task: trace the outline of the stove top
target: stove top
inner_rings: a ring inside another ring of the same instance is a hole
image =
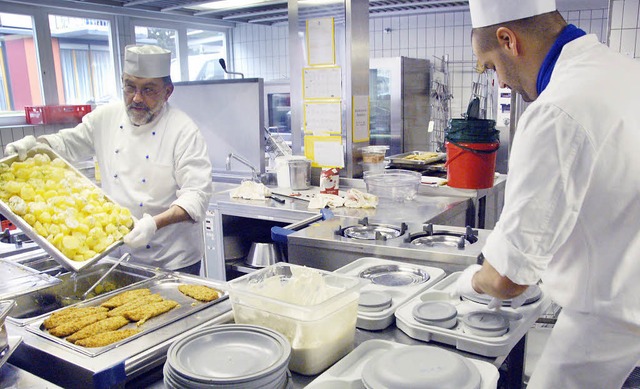
[[[386,223],[382,221],[367,218],[359,219],[337,217],[314,224],[288,235],[288,247],[289,261],[323,269],[334,270],[364,256],[373,256],[413,263],[431,265],[449,271],[459,271],[471,264],[475,264],[490,232],[489,230],[415,222]]]

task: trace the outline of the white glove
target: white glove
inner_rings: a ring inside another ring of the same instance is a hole
[[[458,298],[464,295],[476,295],[479,293],[473,289],[472,283],[472,279],[475,274],[483,267],[477,263],[466,268],[458,278],[455,283],[453,291],[450,294],[452,298]]]
[[[515,309],[518,308],[523,305],[526,300],[536,295],[538,291],[536,285],[531,285],[525,289],[525,291],[511,300],[511,307]]]
[[[35,147],[37,143],[35,136],[29,135],[17,141],[9,143],[6,147],[4,151],[5,157],[14,155],[18,153],[18,157],[21,161],[27,159],[27,152],[31,149]]]
[[[132,248],[139,248],[147,245],[157,230],[157,226],[152,216],[145,213],[142,218],[136,221],[133,230],[124,236],[123,240],[125,244]]]

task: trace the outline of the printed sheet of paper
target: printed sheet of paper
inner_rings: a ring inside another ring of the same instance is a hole
[[[353,111],[353,124],[352,129],[353,141],[356,142],[368,141],[370,137],[369,124],[370,124],[369,107],[369,96],[365,95],[358,95],[353,97],[352,107]]]
[[[342,90],[341,75],[341,67],[328,67],[324,68],[303,68],[303,99],[340,99]]]
[[[308,63],[310,66],[319,65],[335,65],[335,59],[334,18],[318,18],[312,19],[306,21],[306,34]]]
[[[339,100],[334,102],[304,102],[304,130],[313,132],[315,134],[337,133],[341,133],[342,129],[342,114],[341,103]]]

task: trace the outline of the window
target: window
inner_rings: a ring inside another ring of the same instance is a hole
[[[39,68],[34,41],[33,21],[31,16],[7,13],[0,13],[0,112],[13,111],[23,111],[25,106],[41,105],[43,101]]]
[[[180,75],[180,62],[177,56],[177,30],[153,27],[135,26],[135,40],[137,44],[150,44],[159,46],[167,50],[171,51],[171,77],[173,81],[180,81],[183,79]]]
[[[115,73],[113,66],[113,57],[110,42],[110,23],[106,20],[50,15],[49,20],[58,92],[60,104],[86,104],[93,103],[100,104],[121,98],[116,88]]]
[[[225,79],[225,73],[220,64],[219,60],[223,58],[226,62],[226,43],[225,34],[221,32],[216,32],[197,29],[187,29],[188,55],[189,77],[189,81],[198,80]]]

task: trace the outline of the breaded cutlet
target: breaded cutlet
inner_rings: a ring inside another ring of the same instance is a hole
[[[210,287],[203,285],[182,284],[178,286],[178,290],[182,293],[187,296],[203,302],[209,302],[218,299],[220,296],[220,292]]]
[[[153,294],[149,295],[146,295],[130,301],[111,310],[106,314],[110,317],[117,316],[122,316],[124,312],[137,308],[141,306],[156,302],[159,302],[163,300],[163,297],[158,294]]]
[[[67,308],[63,310],[58,312],[54,312],[51,316],[44,320],[43,325],[45,329],[50,329],[58,326],[66,322],[90,315],[103,312],[107,312],[109,308],[101,307],[75,307],[73,308]]]
[[[164,301],[149,304],[144,306],[139,307],[130,311],[126,311],[123,315],[129,320],[137,322],[138,326],[142,325],[145,321],[149,319],[169,311],[179,305],[176,301],[170,300],[162,300]]]
[[[117,330],[129,323],[129,320],[121,316],[114,316],[96,322],[87,326],[67,337],[66,340],[70,342],[74,343],[82,339],[87,338],[100,333]]]
[[[96,322],[107,318],[107,312],[101,312],[95,314],[82,317],[78,318],[74,318],[59,325],[49,330],[49,333],[57,337],[65,337],[70,335],[78,331],[87,326]]]
[[[142,296],[151,294],[150,289],[145,288],[141,289],[135,289],[123,292],[117,295],[102,303],[101,306],[111,309],[122,305],[126,303]]]
[[[92,348],[93,347],[102,347],[122,340],[127,338],[140,332],[140,329],[125,329],[123,330],[119,330],[109,331],[97,334],[90,337],[78,340],[75,344],[84,347]]]

